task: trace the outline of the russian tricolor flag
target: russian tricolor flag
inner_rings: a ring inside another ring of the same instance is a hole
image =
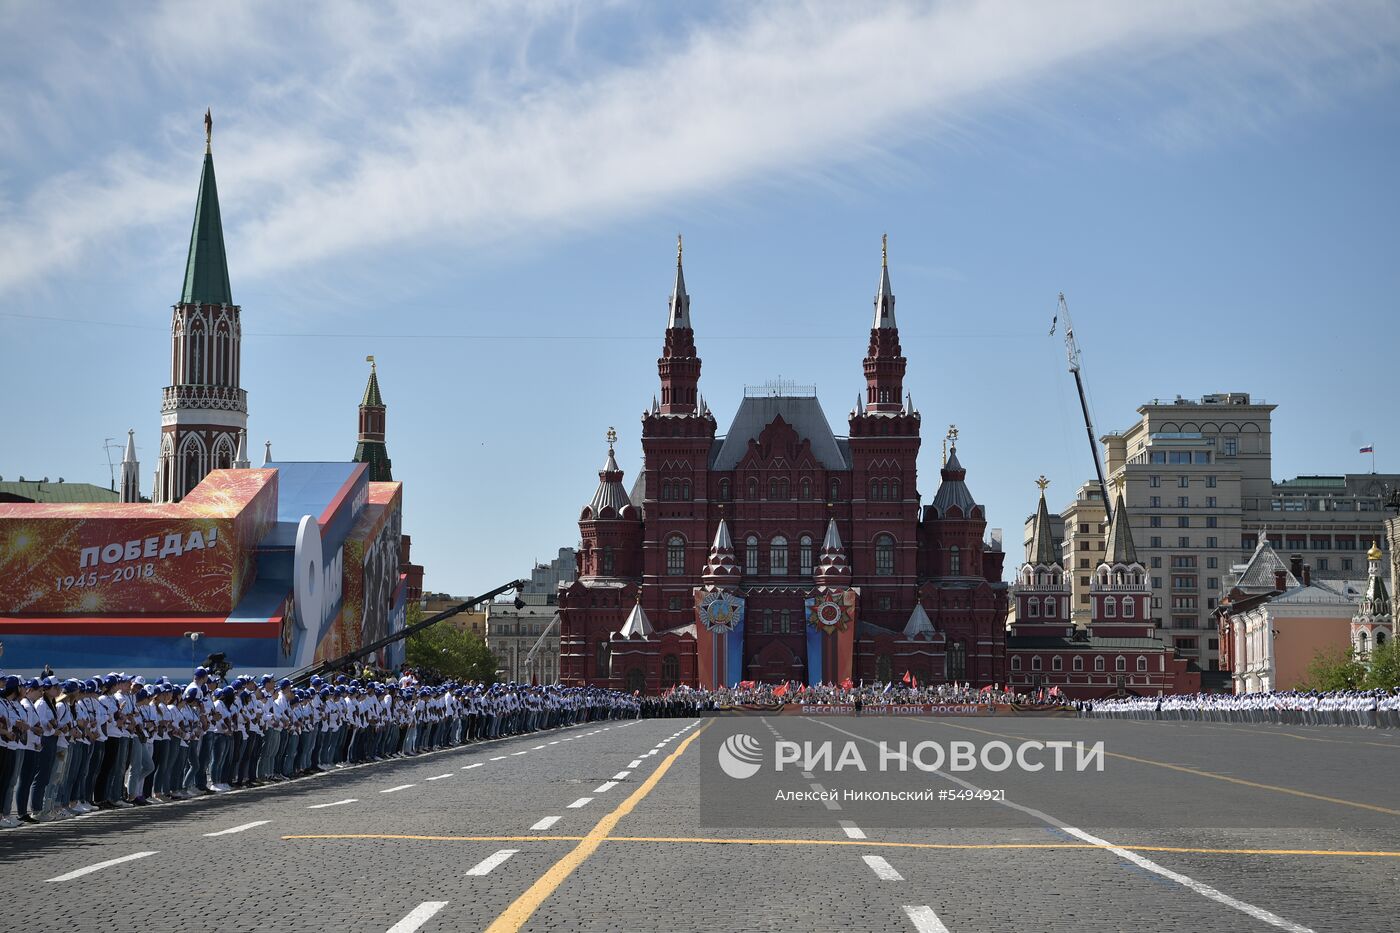
[[[1374,453],[1373,445],[1367,445],[1360,448],[1359,453],[1364,454],[1369,454]]]

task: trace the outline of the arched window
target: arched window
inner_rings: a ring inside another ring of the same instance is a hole
[[[1052,658],[1052,670],[1057,671],[1063,671],[1063,657],[1057,655]]]
[[[680,485],[681,489],[680,499],[684,501],[690,501],[692,497],[691,490],[691,484],[689,480],[683,480]]]
[[[771,633],[773,628],[772,623],[772,612],[771,608],[765,608],[762,613],[762,625],[761,629],[762,633]]]
[[[595,654],[595,676],[599,679],[608,679],[611,675],[611,666],[610,645],[608,641],[603,640],[598,642]]]
[[[1112,595],[1104,598],[1104,618],[1115,618],[1117,615],[1117,600]]]
[[[880,484],[878,479],[872,479],[870,482],[870,491],[869,498],[872,500],[878,500],[880,497]]]
[[[961,555],[958,547],[954,546],[950,548],[949,557],[949,573],[953,575],[957,575],[961,573]]]
[[[1011,659],[1011,670],[1016,671],[1020,671],[1022,666],[1021,663],[1021,657],[1018,655],[1013,655]]]
[[[800,498],[803,500],[811,500],[811,484],[810,479],[803,477],[800,482]]]
[[[962,680],[966,675],[966,648],[962,641],[957,641],[949,646],[947,658],[948,677],[952,680]]]
[[[891,488],[888,480],[883,480],[881,483],[881,499],[887,501],[891,500]]]
[[[1039,597],[1030,597],[1027,602],[1027,616],[1030,618],[1038,618],[1040,615],[1040,601]]]
[[[668,575],[683,575],[685,571],[685,540],[679,535],[673,535],[668,538],[666,550],[667,570]]]
[[[664,501],[670,501],[673,497],[673,488],[671,482],[668,480],[663,480],[661,487],[661,499]]]
[[[1135,617],[1135,609],[1136,601],[1131,597],[1124,597],[1122,605],[1122,616],[1126,618],[1131,618]]]
[[[810,575],[814,572],[813,559],[813,537],[803,534],[799,540],[799,573],[804,576]]]
[[[1144,672],[1147,670],[1147,660],[1145,656],[1138,656],[1136,666],[1137,671]]]
[[[1103,672],[1105,669],[1104,658],[1100,655],[1096,655],[1094,661],[1094,670],[1097,672]]]
[[[780,634],[788,634],[790,631],[791,618],[790,620],[790,610],[785,608],[780,611],[779,630]]]
[[[1383,630],[1376,630],[1374,641],[1378,649],[1386,643],[1386,632]]]
[[[1118,672],[1126,671],[1126,659],[1122,656],[1118,656],[1115,661],[1115,670]]]
[[[1031,661],[1031,669],[1034,671],[1040,671],[1042,668],[1042,660],[1040,655],[1033,655]]]
[[[728,501],[730,498],[730,482],[728,478],[722,478],[719,483],[719,496],[722,501]]]
[[[603,546],[602,552],[601,565],[601,571],[602,575],[612,575],[614,572],[614,552],[612,546]]]
[[[747,485],[747,497],[751,500],[756,500],[759,498],[758,493],[758,482],[756,478],[749,478]]]
[[[674,654],[667,654],[662,658],[661,671],[661,687],[666,688],[677,686],[680,681],[678,656]]]
[[[775,500],[782,498],[780,482],[777,478],[770,478],[769,485],[769,490],[768,499]]]
[[[900,480],[896,479],[891,481],[891,492],[890,499],[897,501],[901,500],[900,484]]]
[[[1357,647],[1358,653],[1365,655],[1368,651],[1368,635],[1363,629],[1357,632]]]
[[[1076,655],[1073,659],[1072,667],[1074,671],[1079,672],[1083,670],[1083,656]]]
[[[745,573],[752,575],[756,575],[759,571],[759,544],[756,536],[751,535],[746,538],[745,545]]]
[[[880,576],[890,576],[894,575],[895,555],[895,541],[889,534],[880,534],[875,540],[875,575]]]
[[[782,536],[775,536],[770,543],[770,573],[776,575],[786,575],[788,571],[788,543],[786,538]]]
[[[833,478],[830,482],[829,497],[832,502],[838,501],[840,494],[840,483],[838,479]]]

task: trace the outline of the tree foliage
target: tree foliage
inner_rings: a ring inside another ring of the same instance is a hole
[[[1336,648],[1319,651],[1315,656],[1299,689],[1323,691],[1366,689],[1393,689],[1400,686],[1400,646],[1392,639],[1371,652],[1367,661],[1360,660],[1350,648]]]
[[[415,670],[421,680],[430,682],[449,679],[457,681],[475,681],[489,684],[495,681],[498,661],[479,635],[452,626],[449,620],[445,620],[412,635],[406,640],[406,664]],[[409,624],[414,623],[413,613],[416,606],[410,608]]]

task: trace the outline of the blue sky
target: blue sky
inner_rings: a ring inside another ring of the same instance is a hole
[[[1399,290],[1400,11],[1391,3],[1240,3],[672,4],[540,2],[479,3],[0,6],[0,383],[8,402],[0,431],[0,475],[107,482],[103,440],[135,427],[148,492],[168,356],[169,305],[178,297],[203,145],[202,113],[209,106],[234,297],[244,310],[244,372],[255,461],[268,438],[278,459],[342,459],[352,454],[367,353],[378,356],[395,477],[405,482],[406,522],[430,589],[466,594],[488,588],[577,541],[577,512],[591,495],[612,424],[629,484],[639,461],[638,416],[653,396],[677,231],[683,232],[704,393],[724,428],[745,386],[778,377],[815,385],[838,432],[857,394],[884,231],[912,393],[925,425],[921,494],[937,490],[938,438],[955,421],[970,488],[1014,541],[1044,471],[1058,503],[1093,472],[1060,342],[1046,335],[1059,290],[1070,299],[1099,430],[1126,428],[1150,398],[1245,390],[1275,403],[1274,475],[1368,470],[1358,446],[1375,443],[1378,469],[1400,471],[1400,434],[1391,404]]]

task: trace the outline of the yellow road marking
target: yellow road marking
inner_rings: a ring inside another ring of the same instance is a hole
[[[1179,772],[1263,790],[1396,816],[1400,816],[1400,810],[1328,796],[1276,785],[1266,784],[1214,773],[1191,767],[1141,758],[1105,750],[1105,756],[1159,767]],[[941,721],[926,723],[999,737],[1029,741],[1028,737],[990,731]]]
[[[586,860],[593,854],[621,819],[629,813],[652,791],[672,765],[690,745],[710,725],[707,723],[688,737],[667,757],[657,767],[637,789],[613,811],[601,819],[575,847],[552,866],[492,922],[485,933],[514,933],[522,927],[545,900]]]
[[[1040,850],[1101,849],[1105,847],[1089,843],[1054,842],[1048,843],[926,843],[862,840],[842,840],[763,838],[665,837],[607,836],[597,841],[604,843],[628,843],[760,846],[769,845],[816,846],[838,846],[940,850]],[[1400,858],[1400,851],[1183,847],[1113,843],[1116,847],[1133,851],[1193,854],[1357,857]],[[340,839],[380,839],[416,841],[513,842],[582,841],[588,837],[576,836],[438,836],[383,834],[284,835],[283,840]]]

